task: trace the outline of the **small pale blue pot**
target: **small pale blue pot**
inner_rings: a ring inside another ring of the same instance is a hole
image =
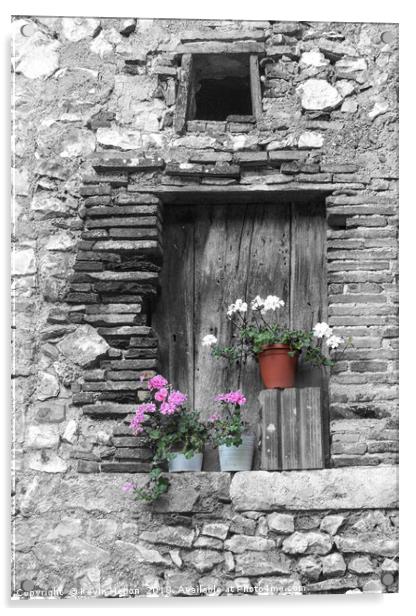
[[[238,446],[229,446],[223,445],[219,446],[219,455],[221,471],[246,471],[251,470],[255,441],[255,436],[250,434],[242,436],[242,444]]]
[[[175,453],[173,458],[169,462],[169,472],[198,472],[202,470],[203,454],[199,453],[194,454],[191,458],[186,458],[184,454],[180,453]]]

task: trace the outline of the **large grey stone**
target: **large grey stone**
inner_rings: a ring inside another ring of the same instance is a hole
[[[343,590],[354,589],[358,587],[358,581],[356,576],[350,575],[346,575],[338,578],[333,578],[310,584],[306,585],[306,590],[308,593],[321,592],[342,591]]]
[[[320,526],[320,530],[328,533],[331,535],[335,535],[340,527],[343,523],[345,519],[343,515],[326,515],[322,520]]]
[[[267,521],[269,529],[278,533],[287,534],[293,533],[294,529],[294,516],[290,514],[277,513],[273,513],[267,516]]]
[[[56,399],[58,400],[48,400],[47,402],[34,406],[34,415],[37,422],[42,423],[57,423],[61,422],[65,419],[67,403],[63,400]]]
[[[181,547],[191,547],[192,544],[195,537],[195,531],[182,526],[163,526],[153,531],[145,531],[140,535],[140,539],[147,542],[165,544]]]
[[[35,251],[31,248],[24,248],[26,249],[15,250],[12,254],[12,263],[13,269],[12,274],[18,276],[23,276],[30,275],[36,273],[36,260]]]
[[[35,452],[29,457],[28,464],[30,469],[47,473],[62,473],[66,471],[68,467],[68,463],[54,452],[47,452],[45,450]]]
[[[229,523],[213,522],[208,522],[203,525],[202,529],[201,534],[220,539],[226,539],[230,525]]]
[[[308,544],[307,550],[306,552],[310,554],[326,554],[332,549],[333,543],[333,539],[328,535],[324,533],[316,532],[309,532],[305,534]]]
[[[225,549],[238,554],[244,553],[247,551],[265,551],[273,549],[275,547],[275,543],[272,539],[267,539],[257,536],[233,535],[233,537],[225,541],[224,545]]]
[[[38,376],[37,389],[37,400],[44,401],[50,398],[53,398],[58,396],[60,389],[58,381],[55,375],[45,372],[40,372]]]
[[[219,552],[213,550],[203,549],[198,549],[187,553],[183,555],[184,562],[189,564],[193,566],[198,572],[203,573],[207,572],[213,569],[214,566],[223,562],[224,558],[223,554]]]
[[[88,325],[80,325],[75,331],[65,336],[57,345],[60,352],[73,362],[83,367],[87,367],[99,358],[105,355],[110,347],[106,341],[102,338],[92,326]]]
[[[331,110],[337,107],[342,101],[342,97],[334,86],[330,85],[326,80],[313,78],[307,80],[298,87],[297,90],[301,97],[301,104],[304,109],[313,111],[318,110]]]
[[[308,541],[306,535],[302,533],[295,532],[283,541],[282,549],[285,553],[294,554],[301,554],[305,553],[308,547]]]
[[[26,434],[25,444],[27,448],[33,449],[54,448],[58,446],[59,442],[59,427],[56,425],[29,425]]]
[[[69,216],[71,212],[77,205],[76,200],[67,199],[66,202],[43,191],[42,192],[36,193],[31,203],[30,209],[38,213],[40,218],[44,219]]]
[[[193,544],[195,548],[205,548],[221,550],[223,549],[223,541],[219,539],[202,535],[197,538]]]
[[[353,573],[358,574],[368,574],[374,572],[374,568],[370,560],[367,556],[363,556],[359,557],[356,557],[351,560],[348,565],[348,569]]]
[[[273,595],[299,595],[303,594],[301,581],[298,576],[291,576],[289,577],[274,577],[260,578],[257,583],[258,589],[256,594],[266,596]]]
[[[344,559],[342,555],[335,552],[328,555],[322,558],[323,575],[326,577],[334,577],[339,576],[344,574],[346,569],[346,564]]]
[[[284,508],[294,510],[358,509],[396,508],[398,501],[398,472],[396,466],[381,466],[377,467],[355,467],[306,471],[276,472],[256,471],[236,473],[232,480],[230,490],[232,501],[236,509],[242,511],[260,510],[271,511]]]
[[[32,22],[24,19],[18,19],[12,22],[13,39],[14,43],[13,48],[13,60],[16,72],[21,73],[28,79],[37,79],[41,78],[45,79],[52,75],[59,67],[59,50],[61,46],[60,42],[49,37]]]
[[[348,536],[346,535],[335,537],[335,542],[339,551],[346,553],[358,553],[371,554],[380,556],[393,557],[397,556],[399,545],[397,539],[389,539],[384,536],[376,535],[372,533],[367,533],[356,536]]]
[[[257,576],[273,574],[281,574],[285,575],[290,573],[290,561],[284,554],[280,554],[276,552],[253,552],[255,551],[242,554],[236,556],[236,573],[240,575]]]
[[[301,133],[298,140],[298,149],[322,148],[324,141],[324,137],[321,133],[309,131],[304,131],[306,132]]]
[[[221,505],[221,500],[229,497],[230,474],[213,472],[209,473],[197,473],[188,473],[172,474],[170,479],[171,483],[168,493],[156,501],[153,506],[155,511],[160,512],[209,512],[216,511]]]
[[[122,541],[116,541],[114,546],[115,550],[115,554],[121,565],[126,564],[139,564],[143,563],[156,564],[171,565],[171,561],[168,557],[164,557],[160,552],[152,548],[150,548],[140,543],[135,544],[133,543]]]
[[[321,561],[312,556],[306,556],[298,560],[297,566],[297,570],[301,573],[301,575],[312,581],[317,581],[319,578],[322,570],[322,566]]]
[[[166,584],[165,585],[165,591],[166,595],[181,596],[194,596],[199,594],[198,590],[197,577],[189,572],[167,571],[164,576]]]
[[[142,133],[138,130],[115,128],[99,128],[97,131],[97,141],[100,145],[107,146],[111,146],[119,148],[122,150],[136,150],[141,148],[143,144],[142,139]]]
[[[64,37],[71,42],[78,42],[88,37],[92,37],[98,30],[100,26],[100,20],[93,18],[86,18],[78,17],[80,18],[64,17],[62,20],[62,32]]]

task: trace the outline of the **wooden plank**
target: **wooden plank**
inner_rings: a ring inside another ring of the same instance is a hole
[[[277,436],[279,426],[278,419],[277,394],[276,390],[262,390],[259,395],[259,400],[261,408],[261,443],[260,468],[266,470],[274,470],[279,468],[279,451],[278,446],[279,440]]]
[[[321,392],[319,387],[313,388],[302,388],[297,390],[299,419],[299,442],[300,468],[307,469],[324,468],[322,419],[321,404]]]
[[[262,115],[262,104],[261,83],[260,78],[258,56],[256,55],[250,55],[250,82],[251,88],[252,110],[252,115],[256,116],[256,120],[261,119]]]
[[[308,204],[292,204],[291,251],[290,298],[291,313],[290,318],[291,327],[297,329],[311,329],[316,322],[326,320],[326,304],[327,290],[325,254],[326,236],[324,208],[323,203],[311,200]],[[322,370],[300,362],[298,368],[296,386],[311,386],[322,385]]]
[[[324,468],[323,447],[323,440],[320,387],[313,388],[294,388],[283,390],[264,390],[258,395],[261,406],[261,452],[260,465],[263,470],[294,470],[320,468]]]
[[[292,388],[281,391],[277,397],[278,405],[278,411],[280,415],[280,441],[279,445],[280,451],[280,463],[283,470],[299,469],[298,447],[297,440],[298,431],[297,428],[297,417],[296,390]]]
[[[174,123],[175,131],[180,134],[184,132],[186,125],[188,106],[191,87],[192,71],[192,67],[193,61],[191,53],[187,53],[182,56],[179,84],[176,102],[175,116]]]
[[[193,336],[194,294],[193,282],[194,270],[193,257],[193,222],[189,219],[187,211],[180,210],[176,208],[167,212],[164,234],[166,248],[160,282],[160,293],[152,317],[152,326],[157,334],[159,346],[161,373],[169,379],[175,387],[188,394],[191,406],[193,402],[194,342]]]
[[[245,367],[235,366],[230,370],[226,364],[210,357],[209,352],[198,345],[204,334],[213,333],[225,344],[231,341],[232,332],[229,321],[225,317],[226,307],[238,298],[252,299],[258,294],[278,293],[282,296],[288,294],[289,268],[289,240],[290,220],[288,208],[278,208],[262,205],[231,206],[224,205],[214,207],[200,206],[196,215],[195,249],[195,337],[196,405],[201,408],[210,408],[212,404],[212,394],[222,389],[242,388],[247,397],[247,413],[250,423],[254,426],[258,419],[258,395],[261,385],[257,363],[251,357]],[[288,322],[288,309],[282,311],[281,320]]]

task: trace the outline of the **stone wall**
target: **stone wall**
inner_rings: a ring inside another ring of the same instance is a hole
[[[230,482],[229,473],[208,473],[186,474],[174,477],[169,495],[151,509],[121,495],[117,476],[49,477],[30,474],[21,482],[17,496],[15,596],[28,597],[31,589],[34,596],[76,597],[81,598],[99,596],[183,596],[233,594],[281,594],[367,592],[397,592],[398,520],[397,516],[396,473],[393,467],[379,467],[301,472],[293,473],[236,473]],[[137,475],[125,475],[122,479],[137,481]]]
[[[14,368],[14,458],[17,486],[73,485],[85,490],[102,482],[105,500],[122,480],[94,472],[141,472],[148,468],[148,453],[130,434],[127,423],[135,402],[145,394],[138,377],[148,378],[157,367],[157,340],[151,328],[151,307],[156,295],[162,258],[163,210],[172,200],[219,195],[315,194],[327,200],[328,321],[342,335],[351,335],[353,344],[336,365],[330,377],[331,466],[396,464],[398,443],[397,380],[398,331],[397,326],[397,127],[398,33],[395,24],[182,21],[166,20],[42,18],[14,19],[14,145],[13,168],[14,202],[13,234]],[[226,122],[189,121],[180,134],[175,131],[176,96],[183,79],[183,53],[258,53],[263,94],[261,118],[235,117]],[[30,532],[32,546],[25,545],[19,571],[54,558],[62,563],[59,545],[37,555],[34,546],[44,534],[47,513]],[[97,515],[85,512],[56,533],[83,536]],[[106,534],[128,542],[114,519],[102,508],[98,510]],[[46,513],[50,493],[33,490]],[[65,496],[57,486],[57,501]],[[72,549],[83,554],[82,543]],[[125,508],[125,525],[131,512]]]

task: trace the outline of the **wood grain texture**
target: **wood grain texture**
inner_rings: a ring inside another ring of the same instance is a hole
[[[266,470],[294,470],[324,468],[321,393],[320,387],[297,388],[282,390],[263,390],[260,394],[262,435],[261,440],[261,469]]]
[[[189,99],[191,90],[192,70],[193,60],[191,54],[183,54],[182,59],[178,91],[176,99],[175,117],[174,122],[175,131],[180,134],[184,132],[186,124]]]
[[[252,110],[252,115],[254,115],[257,120],[261,118],[262,114],[262,102],[261,85],[259,69],[259,63],[257,55],[250,55],[250,84],[251,88]]]
[[[214,410],[213,396],[218,392],[241,388],[248,399],[244,414],[254,433],[259,423],[259,396],[262,386],[257,363],[252,357],[246,363],[230,366],[224,361],[211,357],[210,351],[201,344],[203,336],[212,333],[224,344],[230,344],[234,333],[225,315],[227,306],[240,297],[250,299],[257,295],[275,294],[286,299],[286,305],[279,315],[281,323],[298,327],[309,327],[324,314],[326,297],[326,279],[324,273],[324,260],[323,223],[318,206],[306,205],[298,209],[285,201],[272,204],[233,204],[209,205],[196,203],[191,205],[166,207],[164,233],[164,263],[162,271],[160,295],[153,314],[153,326],[158,336],[160,347],[161,371],[175,386],[188,393],[190,406],[199,410],[203,418],[207,418]],[[302,368],[302,385],[322,385],[322,373],[312,375],[310,365]],[[285,422],[286,441],[294,442],[298,428],[294,417],[292,423]],[[289,466],[293,464],[291,447],[285,454]],[[287,404],[297,405],[288,393]]]

